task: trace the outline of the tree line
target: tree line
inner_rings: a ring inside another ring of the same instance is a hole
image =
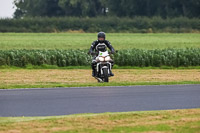
[[[60,17],[64,16],[85,17],[110,16],[125,17],[147,16],[149,17],[158,16],[163,18],[174,17],[186,17],[193,18],[195,17],[200,18],[200,0],[15,0],[14,3],[17,8],[14,14],[14,18],[35,17]]]
[[[153,18],[145,17],[136,17],[132,18],[126,17],[107,17],[99,16],[97,17],[42,17],[35,17],[33,18],[29,17],[21,19],[0,19],[0,32],[69,32],[73,31],[84,32],[88,32],[90,33],[102,31],[112,33],[117,33],[115,32],[122,33],[120,32],[127,33],[160,33],[164,32],[177,33],[200,33],[200,19],[198,18],[179,17],[173,18],[168,18],[164,19],[160,17],[151,17]]]

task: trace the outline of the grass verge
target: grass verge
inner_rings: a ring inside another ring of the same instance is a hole
[[[89,114],[84,114],[64,116],[42,117],[0,117],[0,133],[11,133],[16,132],[25,133],[29,132],[30,133],[38,132],[49,133],[72,133],[76,132],[87,133],[113,133],[111,132],[120,133],[128,133],[143,132],[147,133],[154,132],[158,133],[162,132],[166,133],[198,133],[200,130],[200,109],[188,109],[184,110],[179,110],[157,111],[149,111],[118,113]]]
[[[128,86],[145,85],[182,85],[186,84],[184,85],[191,84],[189,85],[194,84],[200,84],[200,81],[184,81],[180,82],[134,82],[136,83],[132,82],[128,82],[116,83],[115,82],[109,83],[93,83],[77,84],[79,83],[75,84],[71,84],[55,83],[44,83],[43,85],[43,83],[35,85],[22,84],[20,85],[21,84],[16,84],[12,85],[11,83],[11,85],[3,84],[0,85],[0,89],[20,89],[37,88],[51,88],[68,87],[99,87],[116,86]]]
[[[144,85],[163,85],[186,84],[200,84],[200,69],[113,69],[115,76],[110,78],[110,83],[97,83],[96,79],[91,76],[91,69],[21,69],[17,68],[9,69],[0,69],[0,89],[24,88],[40,88],[63,87],[77,87],[100,86],[121,86]]]

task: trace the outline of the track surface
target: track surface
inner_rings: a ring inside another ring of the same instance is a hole
[[[64,115],[82,113],[91,113],[114,112],[141,111],[148,110],[158,110],[179,109],[196,108],[200,108],[200,85],[171,85],[167,86],[142,86],[120,87],[104,87],[70,88],[60,88],[38,89],[4,90],[0,90],[0,116],[45,116]]]

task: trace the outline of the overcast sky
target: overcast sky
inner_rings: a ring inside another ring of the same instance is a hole
[[[13,1],[15,0],[0,0],[0,18],[4,18],[7,17],[12,18],[13,16],[13,14],[15,10],[16,9],[12,7],[14,7]]]

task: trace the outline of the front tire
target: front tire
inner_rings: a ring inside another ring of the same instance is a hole
[[[103,69],[104,81],[105,82],[109,82],[108,70],[109,69],[105,68]]]

